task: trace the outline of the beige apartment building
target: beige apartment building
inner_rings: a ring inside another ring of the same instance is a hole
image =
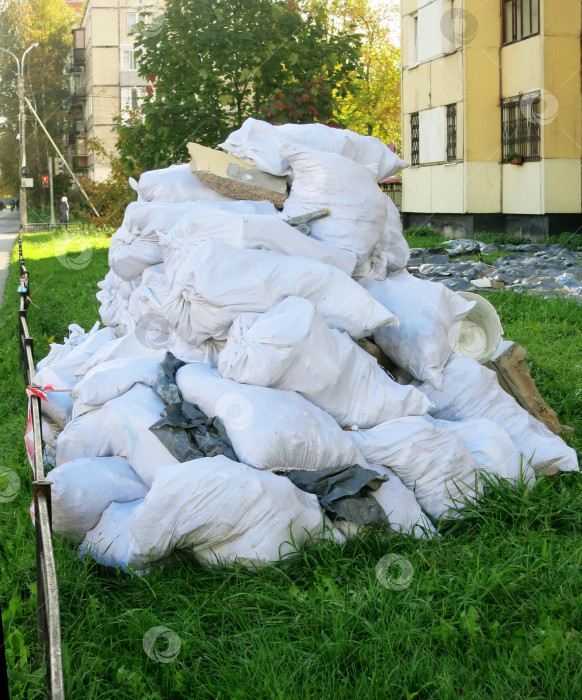
[[[115,150],[116,126],[115,118],[127,114],[127,110],[138,106],[145,93],[147,81],[138,75],[138,65],[133,42],[140,31],[155,32],[160,28],[163,21],[164,0],[146,0],[142,2],[127,0],[88,0],[80,17],[79,26],[73,30],[73,53],[71,61],[71,84],[73,94],[72,133],[70,141],[70,152],[75,170],[95,180],[105,180],[110,172],[109,159],[93,153],[87,149],[87,140],[96,138],[109,153]]]
[[[412,166],[403,172],[403,212],[408,225],[428,224],[450,235],[470,235],[483,229],[533,235],[582,230],[582,156],[581,37],[582,1],[573,0],[402,0],[402,113],[404,157]]]

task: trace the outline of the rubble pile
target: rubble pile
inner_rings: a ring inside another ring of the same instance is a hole
[[[135,185],[139,199],[127,207],[123,224],[111,239],[108,275],[99,283],[100,321],[88,332],[71,324],[69,337],[38,364],[35,385],[44,388],[43,429],[46,460],[53,460],[53,527],[96,561],[139,573],[181,551],[204,563],[240,563],[250,567],[277,560],[320,538],[341,542],[369,524],[430,538],[439,518],[457,517],[483,487],[482,472],[512,481],[579,469],[575,453],[500,387],[495,372],[457,352],[459,323],[469,318],[476,305],[438,282],[418,279],[405,269],[410,257],[396,208],[377,183],[407,166],[380,140],[318,125],[276,127],[250,119],[222,145],[219,173],[210,155],[195,146],[190,152],[206,160],[145,173]],[[252,194],[274,190],[279,198],[283,180],[285,193],[279,207]]]

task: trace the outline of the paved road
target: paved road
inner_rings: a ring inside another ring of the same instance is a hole
[[[2,305],[6,280],[11,259],[12,251],[18,232],[20,221],[20,215],[18,211],[11,212],[4,209],[0,214],[0,308]]]

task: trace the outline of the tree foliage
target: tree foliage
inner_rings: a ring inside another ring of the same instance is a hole
[[[247,118],[253,116],[275,122],[333,122],[337,99],[348,95],[359,63],[359,38],[347,23],[340,31],[330,31],[324,5],[278,0],[167,0],[165,20],[159,32],[142,32],[137,41],[141,47],[140,74],[149,80],[148,93],[142,106],[142,117],[120,125],[118,146],[126,170],[131,173],[188,159],[186,145],[190,140],[214,147]]]
[[[388,143],[393,140],[399,146],[401,142],[401,73],[401,54],[395,35],[399,13],[397,4],[389,0],[372,1],[368,0],[327,0],[326,4],[329,20],[335,27],[342,28],[346,22],[357,30],[362,37],[360,66],[361,77],[352,93],[338,96],[338,117],[343,125],[359,133],[376,136]],[[313,0],[319,3],[326,0]]]
[[[24,51],[34,42],[40,44],[27,54],[25,64],[25,92],[57,144],[67,132],[70,94],[66,68],[68,55],[71,49],[71,30],[74,20],[74,12],[61,0],[0,0],[0,46],[14,53],[20,60]],[[16,61],[4,52],[0,52],[0,170],[1,174],[0,189],[14,193],[18,191],[19,178],[18,105]],[[39,173],[48,169],[47,152],[52,156],[54,152],[33,116],[26,109],[26,144],[27,162],[30,176],[35,178],[35,187],[32,191],[32,199],[38,204],[46,194],[39,185]]]

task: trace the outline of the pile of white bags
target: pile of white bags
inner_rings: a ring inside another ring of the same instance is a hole
[[[104,564],[139,573],[183,550],[202,563],[240,563],[250,567],[277,560],[314,541],[329,537],[339,543],[360,529],[383,514],[393,530],[430,538],[440,517],[458,517],[482,487],[481,472],[511,480],[578,468],[573,451],[541,426],[500,389],[493,374],[473,361],[451,355],[456,323],[472,306],[441,285],[414,279],[404,269],[409,256],[398,210],[376,184],[406,165],[379,140],[316,124],[277,127],[250,119],[222,145],[266,172],[287,176],[291,190],[281,213],[269,202],[235,201],[203,185],[185,164],[146,173],[134,184],[139,199],[127,207],[122,226],[112,237],[109,255],[110,270],[99,285],[100,316],[105,328],[88,331],[71,324],[69,338],[40,362],[34,384],[46,388],[41,403],[46,443],[53,447],[53,529],[79,545],[79,553]],[[398,382],[354,341],[371,336],[394,364]],[[289,218],[326,208],[330,215],[310,221],[311,236],[288,223]],[[333,511],[329,489],[342,500],[353,497],[348,509]]]

